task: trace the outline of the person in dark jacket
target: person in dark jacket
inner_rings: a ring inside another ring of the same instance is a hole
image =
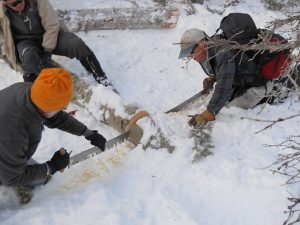
[[[68,152],[61,154],[58,150],[50,160],[44,163],[34,163],[30,162],[39,144],[44,126],[51,128],[56,128],[69,133],[79,136],[83,135],[93,145],[98,147],[104,152],[106,139],[96,131],[89,130],[86,126],[62,110],[67,106],[71,100],[72,94],[72,80],[70,75],[66,70],[59,68],[43,69],[34,83],[24,82],[14,84],[0,91],[0,100],[1,104],[0,111],[0,184],[8,186],[37,186],[45,183],[48,174],[52,175],[68,166],[69,162],[69,156]]]
[[[100,65],[100,64],[93,52],[79,37],[72,33],[67,31],[67,28],[61,24],[56,14],[48,0],[1,0],[0,9],[0,20],[3,33],[4,43],[3,54],[15,69],[18,61],[21,62],[24,81],[33,82],[43,68],[47,68],[51,67],[51,58],[52,54],[64,56],[78,59],[87,71],[91,73],[97,81],[105,86],[111,85]]]
[[[203,125],[210,121],[215,120],[215,117],[226,104],[229,106],[235,106],[247,109],[252,108],[258,104],[265,96],[267,91],[265,85],[268,82],[261,76],[255,74],[256,66],[254,61],[249,59],[246,54],[240,59],[244,61],[238,64],[234,58],[238,57],[234,51],[229,49],[227,50],[222,49],[222,51],[215,47],[209,47],[207,44],[208,37],[203,30],[195,29],[191,29],[186,31],[185,31],[181,38],[181,49],[179,58],[183,58],[187,57],[199,62],[208,77],[203,80],[203,88],[207,90],[212,90],[215,82],[216,82],[213,93],[205,111],[200,114],[196,114],[189,120],[189,124],[195,127]],[[247,65],[243,67],[239,65]]]

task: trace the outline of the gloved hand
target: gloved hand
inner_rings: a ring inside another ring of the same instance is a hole
[[[51,68],[51,62],[52,52],[48,51],[44,51],[41,57],[42,64],[44,68]]]
[[[24,82],[32,82],[33,83],[38,76],[36,74],[32,73],[30,74],[24,74],[23,77]]]
[[[105,150],[105,146],[106,140],[102,135],[98,133],[99,132],[95,130],[94,129],[93,134],[90,135],[85,137],[86,139],[90,141],[91,144],[99,148],[103,151]]]
[[[215,82],[216,81],[214,76],[210,76],[206,78],[203,80],[203,89],[208,91],[212,90]]]
[[[188,124],[193,127],[198,128],[196,127],[200,127],[204,125],[209,121],[211,121],[215,120],[215,118],[214,114],[213,114],[207,110],[206,109],[203,113],[194,115],[189,121]]]
[[[69,164],[70,160],[70,154],[63,148],[55,152],[53,156],[50,161],[47,161],[46,163],[49,169],[49,173],[53,175],[54,174],[58,171],[65,169]]]

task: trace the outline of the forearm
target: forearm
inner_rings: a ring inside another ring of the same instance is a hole
[[[56,128],[69,133],[80,136],[85,132],[86,128],[86,126],[82,123],[72,116],[63,111],[60,111],[59,113],[52,118],[48,119],[46,123],[45,121],[45,125],[50,128]]]
[[[4,161],[2,157],[0,160],[0,180],[2,184],[9,186],[17,186],[28,185],[32,183],[33,181],[42,179],[46,177],[47,173],[47,168],[45,164],[41,164],[27,165],[27,160],[28,159],[24,158],[20,160],[17,156],[11,156],[10,158],[6,158]]]
[[[215,115],[219,113],[220,110],[224,107],[226,103],[230,98],[232,94],[232,89],[224,89],[217,87],[218,86],[217,84],[214,92],[211,99],[210,100],[207,107],[208,110]]]
[[[232,54],[229,52],[217,56],[217,60],[216,65],[217,63],[215,74],[216,79],[216,83],[214,92],[212,97],[207,107],[208,110],[215,115],[219,113],[220,110],[224,107],[226,103],[231,97],[233,89],[233,85],[235,77],[236,70],[234,61],[232,58]]]
[[[34,165],[28,165],[23,173],[17,176],[10,179],[6,180],[6,184],[10,186],[18,186],[29,185],[33,183],[34,181],[41,180],[45,178],[47,174],[47,168],[46,164],[36,164]]]

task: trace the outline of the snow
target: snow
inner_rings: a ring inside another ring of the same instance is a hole
[[[91,129],[96,129],[108,139],[118,136],[118,132],[100,122],[103,118],[98,114],[100,101],[115,107],[119,115],[125,115],[122,104],[134,104],[149,112],[156,125],[151,123],[149,117],[138,122],[146,131],[140,143],[146,143],[150,136],[155,134],[157,126],[176,148],[172,155],[165,149],[143,149],[142,144],[134,147],[129,143],[125,143],[93,158],[75,165],[61,173],[57,173],[47,185],[35,189],[32,201],[24,206],[18,205],[13,190],[6,187],[0,187],[0,215],[1,225],[79,224],[134,225],[157,225],[161,224],[176,225],[188,224],[223,225],[281,225],[287,216],[283,213],[288,203],[290,187],[283,185],[287,178],[271,174],[269,166],[275,161],[280,150],[275,147],[264,147],[265,144],[278,144],[290,135],[297,135],[300,131],[300,122],[298,117],[277,124],[262,132],[254,134],[269,124],[240,118],[278,119],[299,113],[300,102],[294,97],[279,105],[267,105],[264,109],[260,106],[252,110],[245,110],[233,107],[222,109],[212,129],[213,154],[197,162],[191,163],[195,153],[192,149],[194,145],[190,133],[190,128],[187,124],[188,115],[200,112],[206,106],[200,105],[181,113],[167,115],[163,113],[201,90],[205,74],[197,63],[178,60],[179,48],[175,43],[179,42],[181,34],[187,29],[196,27],[205,30],[210,36],[214,33],[222,17],[206,10],[206,6],[194,5],[199,13],[189,16],[185,15],[183,9],[176,28],[169,30],[128,30],[96,31],[78,34],[95,52],[108,76],[122,96],[118,98],[111,90],[95,85],[93,78],[88,76],[78,61],[59,57],[55,58],[72,71],[76,71],[84,79],[92,85],[93,97],[86,110],[74,103],[69,106],[68,110],[80,109],[75,116]],[[82,137],[78,137],[56,130],[46,129],[34,158],[41,162],[48,160],[56,150],[62,146],[76,154],[92,146]],[[283,15],[264,9],[259,0],[255,0],[225,9],[224,15],[230,12],[246,12],[252,15],[258,27],[262,27],[267,22]],[[85,7],[93,7],[102,3],[108,7],[118,3],[123,7],[131,4],[127,1],[109,1],[93,0],[76,4],[72,1],[52,1],[57,7],[70,9],[74,6]],[[16,82],[22,81],[20,74],[12,70],[5,62],[0,60],[0,89],[4,88]],[[294,186],[294,194],[299,194],[299,190]],[[219,8],[216,1],[214,7]]]
[[[141,7],[152,7],[155,5],[152,0],[140,0],[137,2],[129,0],[109,0],[111,1],[103,0],[97,0],[87,1],[75,0],[69,1],[51,0],[50,2],[52,3],[54,8],[71,10],[69,9],[75,9],[104,8],[113,8],[111,7],[118,8],[122,8]]]

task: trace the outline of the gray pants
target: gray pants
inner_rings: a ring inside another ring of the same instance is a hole
[[[43,48],[39,42],[32,40],[24,40],[18,42],[16,46],[19,58],[22,64],[22,67],[24,74],[34,74],[38,75],[44,67],[43,62]],[[70,32],[59,31],[58,37],[57,44],[56,48],[52,52],[53,54],[68,57],[72,59],[75,58],[80,60],[90,55],[91,50],[88,47],[81,39],[74,34]]]
[[[233,99],[233,100],[226,105],[226,107],[236,106],[237,107],[244,109],[249,109],[253,108],[262,100],[268,95],[270,94],[272,90],[274,85],[273,81],[268,81],[264,86],[256,87],[249,88],[243,95]]]

